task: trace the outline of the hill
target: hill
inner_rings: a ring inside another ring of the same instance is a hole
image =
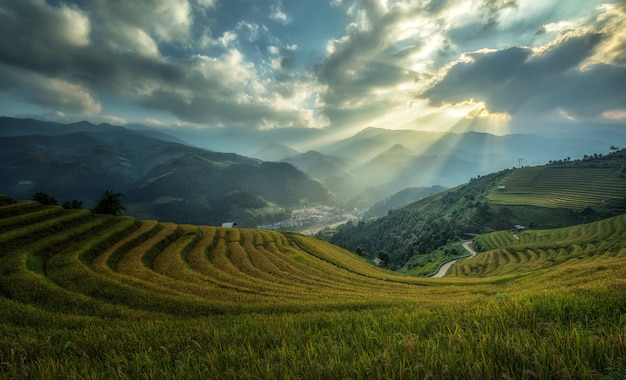
[[[109,377],[222,378],[276,378],[285,377],[344,378],[349,377],[404,378],[514,378],[521,373],[538,378],[620,377],[626,374],[626,337],[622,326],[624,309],[624,217],[555,233],[548,244],[566,247],[572,233],[587,237],[576,242],[584,251],[569,260],[544,261],[540,270],[519,272],[484,278],[454,277],[443,279],[412,278],[372,266],[370,262],[328,243],[306,236],[269,231],[173,224],[45,206],[32,201],[15,202],[0,195],[0,375],[9,378]],[[536,244],[542,233],[536,232],[523,244]],[[500,247],[497,239],[487,234],[485,243]],[[594,248],[582,244],[593,240]]]
[[[589,258],[596,258],[607,254],[619,257],[626,256],[626,213],[618,216],[596,222],[568,227],[546,230],[528,230],[521,233],[514,233],[510,231],[500,231],[480,236],[474,239],[473,246],[484,253],[456,264],[452,266],[451,275],[456,276],[498,276],[516,274],[526,274],[530,272],[560,266],[559,271],[568,272],[566,268],[577,267],[574,262]],[[598,265],[595,269],[600,271],[609,269]]]
[[[350,171],[351,164],[344,159],[325,154],[312,150],[280,160],[289,163],[301,170],[311,177],[319,180],[340,199],[344,201],[353,197],[362,191],[358,186],[356,179]]]
[[[125,204],[130,213],[139,217],[185,223],[214,224],[234,220],[243,226],[253,226],[286,218],[289,208],[315,202],[332,203],[333,197],[324,186],[308,177],[291,165],[284,163],[270,163],[230,153],[218,153],[182,144],[162,133],[131,130],[106,124],[95,125],[85,122],[68,125],[21,119],[1,118],[0,124],[0,151],[0,191],[18,198],[31,198],[35,192],[43,192],[63,202],[67,200],[81,200],[89,208],[107,188],[126,195]]]
[[[344,178],[343,182],[332,183],[313,175],[322,181],[341,198],[348,208],[367,208],[405,188],[438,185],[448,187],[458,186],[479,175],[483,175],[518,166],[520,157],[526,165],[540,165],[550,161],[561,160],[567,156],[582,156],[591,152],[608,152],[610,146],[616,144],[622,146],[626,141],[626,135],[615,132],[604,132],[599,127],[592,135],[584,131],[567,131],[558,135],[518,134],[498,135],[474,132],[431,132],[411,130],[392,130],[368,127],[349,137],[315,149],[318,153],[342,160],[348,165],[341,168],[346,174],[336,178]],[[305,167],[297,167],[306,172]]]
[[[446,188],[441,186],[432,186],[430,187],[412,187],[404,189],[382,201],[378,202],[368,209],[368,210],[364,215],[365,218],[380,217],[386,215],[391,210],[405,206],[432,194],[446,190]]]
[[[251,157],[260,159],[264,161],[280,161],[286,158],[294,156],[300,154],[300,152],[286,146],[274,143],[271,143],[250,155]]]
[[[393,268],[399,269],[405,265],[405,270],[428,266],[465,253],[460,244],[450,246],[445,251],[439,250],[442,246],[463,240],[474,234],[511,228],[515,224],[536,228],[551,228],[574,225],[626,213],[626,150],[604,155],[588,156],[581,160],[566,160],[542,166],[507,170],[474,178],[468,183],[428,197],[399,209],[390,211],[388,215],[377,219],[347,224],[339,228],[329,240],[354,252],[358,251],[372,258],[381,253],[388,254]]]

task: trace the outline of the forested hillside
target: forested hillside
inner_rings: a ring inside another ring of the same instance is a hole
[[[213,152],[183,144],[173,137],[161,133],[131,130],[106,124],[96,125],[85,122],[67,125],[20,119],[0,118],[0,192],[22,199],[28,199],[38,192],[46,193],[61,203],[74,200],[82,201],[85,207],[92,207],[98,196],[108,188],[125,195],[124,202],[129,213],[138,217],[185,223],[220,225],[223,221],[236,221],[242,226],[250,227],[286,218],[289,214],[289,209],[303,204],[332,203],[333,197],[324,186],[287,163],[269,163],[231,153]]]
[[[626,150],[616,151],[605,156],[596,154],[579,159],[567,159],[541,166],[507,170],[475,178],[468,183],[431,196],[402,208],[390,211],[385,217],[341,225],[329,241],[371,258],[381,255],[388,255],[391,268],[399,269],[411,260],[411,269],[418,262],[425,262],[424,258],[417,260],[416,256],[430,257],[427,262],[444,260],[464,253],[460,245],[450,245],[445,249],[438,249],[448,244],[471,238],[472,234],[508,229],[517,224],[533,228],[550,228],[578,224],[626,213]]]

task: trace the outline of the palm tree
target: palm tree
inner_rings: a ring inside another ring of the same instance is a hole
[[[110,214],[116,216],[120,215],[127,210],[125,208],[122,204],[120,198],[125,195],[121,193],[116,193],[111,190],[106,190],[96,206],[93,210],[94,213],[105,214]]]

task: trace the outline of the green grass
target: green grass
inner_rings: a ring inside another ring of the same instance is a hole
[[[339,247],[306,236],[267,231],[162,223],[50,208],[26,202],[0,204],[0,356],[0,379],[41,378],[234,378],[392,378],[396,379],[587,378],[617,377],[626,375],[626,242],[626,216],[566,229],[524,232],[518,240],[504,232],[486,235],[478,239],[488,251],[455,264],[456,276],[439,279],[416,278],[381,269]],[[488,268],[481,272],[471,271],[470,265]]]

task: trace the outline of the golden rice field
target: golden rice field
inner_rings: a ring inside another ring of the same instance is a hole
[[[513,170],[504,177],[499,185],[507,187],[502,191],[494,188],[488,196],[493,204],[508,205],[526,205],[555,208],[583,208],[588,206],[601,205],[605,200],[623,198],[626,193],[626,177],[619,175],[619,168],[593,168],[553,166],[539,166]]]
[[[519,271],[511,267],[490,273],[460,273],[441,279],[408,277],[377,267],[363,259],[329,243],[296,234],[205,226],[181,225],[94,214],[84,210],[67,210],[30,201],[14,202],[0,196],[0,379],[58,378],[83,379],[143,378],[296,379],[391,378],[395,379],[518,378],[613,378],[626,375],[626,266],[624,262],[624,217],[580,228],[580,232],[554,231],[550,239],[522,235],[519,242],[537,253],[549,239],[557,259],[553,260],[524,255],[527,264],[536,259],[538,268]],[[491,249],[472,260],[512,247],[506,236],[486,236],[484,245]],[[572,248],[580,256],[560,261],[558,242],[585,234],[592,240],[572,240]]]

